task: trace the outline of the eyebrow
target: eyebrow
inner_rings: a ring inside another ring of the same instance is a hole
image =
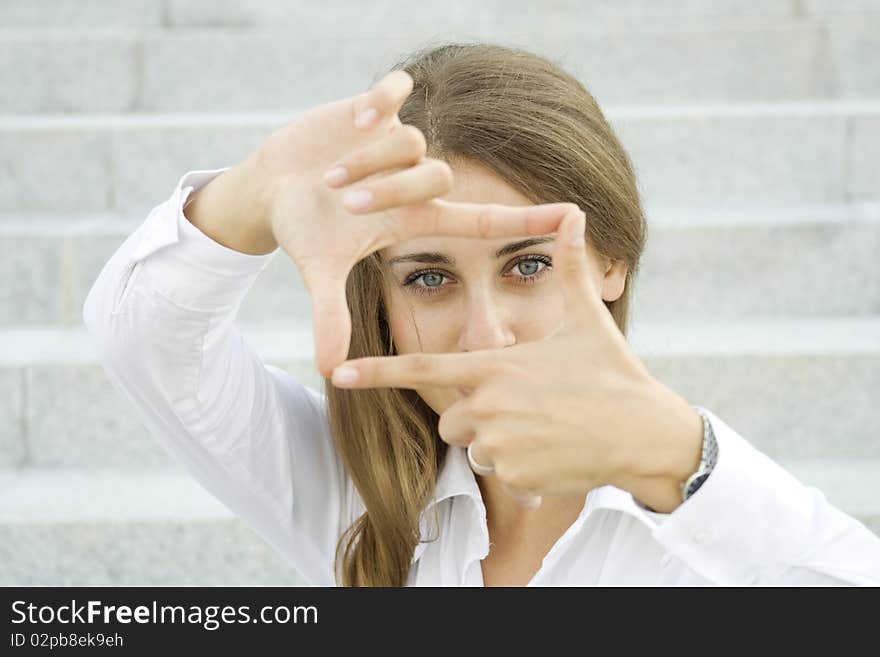
[[[456,259],[439,252],[418,252],[392,257],[386,262],[390,266],[398,263],[407,262],[412,262],[436,264],[455,265]],[[510,243],[502,247],[494,254],[496,259],[502,257],[532,246],[554,241],[556,236],[541,236]]]

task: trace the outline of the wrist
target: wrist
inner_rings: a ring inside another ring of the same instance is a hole
[[[702,417],[688,401],[660,382],[655,380],[644,390],[636,407],[642,420],[636,441],[628,449],[627,467],[621,469],[613,485],[629,492],[643,504],[659,512],[669,513],[682,503],[681,484],[699,469],[701,463],[704,427]]]
[[[262,184],[256,174],[256,168],[252,157],[226,170],[201,188],[192,193],[184,209],[184,215],[191,223],[217,242],[231,249],[251,255],[266,255],[278,247],[270,228],[265,197],[261,192]]]

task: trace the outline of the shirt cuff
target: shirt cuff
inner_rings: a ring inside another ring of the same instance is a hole
[[[216,242],[191,223],[183,213],[183,208],[190,195],[228,169],[221,169],[192,171],[182,176],[170,198],[152,210],[140,229],[142,235],[133,255],[135,261],[144,261],[144,268],[156,291],[178,304],[189,309],[209,311],[239,303],[250,288],[259,274],[271,261],[280,248],[268,254],[256,255],[240,252]]]
[[[818,542],[826,540],[819,530],[823,511],[830,507],[821,491],[803,484],[778,464],[753,446],[708,409],[704,409],[711,423],[718,447],[717,461],[711,474],[696,493],[672,512],[660,518],[652,517],[653,537],[668,550],[706,578],[723,585],[743,584],[766,578],[772,579],[799,561]]]

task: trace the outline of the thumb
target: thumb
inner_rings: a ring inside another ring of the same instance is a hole
[[[316,365],[322,376],[330,378],[335,367],[347,359],[349,350],[351,334],[351,319],[345,292],[345,278],[334,276],[324,276],[308,285],[312,301],[312,318]]]
[[[586,217],[583,211],[576,209],[565,215],[558,231],[553,257],[554,269],[561,274],[561,282],[567,316],[583,319],[590,295],[597,295],[592,286],[590,264],[586,251],[585,231],[586,227]]]

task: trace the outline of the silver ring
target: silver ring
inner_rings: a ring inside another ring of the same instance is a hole
[[[467,446],[467,455],[470,466],[477,474],[484,475],[488,475],[494,473],[494,466],[484,466],[477,463],[474,459],[472,453],[472,449],[473,441]]]

